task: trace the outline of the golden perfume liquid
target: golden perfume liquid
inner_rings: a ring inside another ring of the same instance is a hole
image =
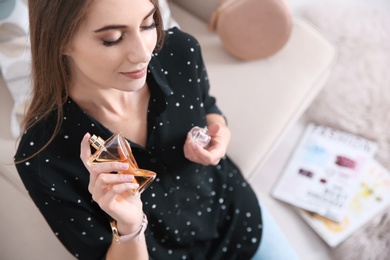
[[[99,137],[95,135],[91,136],[90,141],[91,145],[96,149],[96,151],[91,158],[88,163],[91,164],[95,164],[105,162],[111,162],[116,161],[130,164],[128,170],[117,172],[123,174],[131,174],[135,177],[132,183],[136,183],[140,186],[136,189],[130,191],[135,194],[137,192],[142,193],[150,184],[154,180],[156,176],[155,172],[143,169],[139,169],[131,150],[130,145],[120,132],[112,136],[108,139],[106,141]]]

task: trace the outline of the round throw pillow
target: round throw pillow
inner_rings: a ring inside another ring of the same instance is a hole
[[[283,0],[227,0],[222,3],[215,13],[213,18],[210,22],[210,28],[216,30],[225,49],[231,54],[237,58],[243,60],[249,60],[266,58],[274,54],[284,46],[290,36],[292,25],[292,16],[286,4]]]

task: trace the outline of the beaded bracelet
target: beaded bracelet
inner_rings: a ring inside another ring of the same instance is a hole
[[[110,221],[110,223],[113,235],[115,241],[119,243],[123,243],[129,241],[134,238],[138,236],[138,241],[140,240],[140,236],[144,233],[147,227],[148,221],[146,216],[144,213],[143,218],[140,227],[138,230],[132,233],[122,236],[120,235],[118,230],[117,228],[117,224],[116,220],[114,220]]]

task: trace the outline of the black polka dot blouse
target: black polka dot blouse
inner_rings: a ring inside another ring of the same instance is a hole
[[[156,180],[141,194],[149,224],[145,233],[150,259],[250,259],[257,249],[261,238],[262,224],[259,203],[252,189],[243,177],[240,171],[228,157],[223,158],[217,166],[204,166],[191,162],[184,157],[183,148],[187,133],[193,126],[206,126],[206,115],[210,113],[221,113],[216,104],[216,99],[209,95],[209,84],[199,45],[195,38],[175,28],[167,32],[167,37],[162,50],[154,54],[149,65],[147,80],[151,93],[148,111],[148,135],[146,149],[129,140],[139,167],[157,172]],[[64,105],[64,116],[61,130],[50,145],[38,155],[17,165],[18,172],[31,197],[60,241],[77,259],[103,259],[112,241],[112,234],[109,223],[110,217],[93,201],[88,190],[89,174],[79,158],[81,140],[86,132],[100,136],[105,139],[111,136],[112,132],[82,110],[76,103],[69,99]],[[17,161],[28,157],[48,142],[57,120],[55,110],[49,118],[37,124],[23,135],[15,157]]]

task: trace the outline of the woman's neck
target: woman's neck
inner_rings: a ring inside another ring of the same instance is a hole
[[[150,95],[150,90],[146,83],[139,91],[127,92],[114,89],[99,91],[94,91],[94,93],[84,93],[81,91],[71,91],[70,96],[83,110],[102,124],[113,132],[120,132],[128,139],[144,147],[146,145],[147,133],[147,112]]]

